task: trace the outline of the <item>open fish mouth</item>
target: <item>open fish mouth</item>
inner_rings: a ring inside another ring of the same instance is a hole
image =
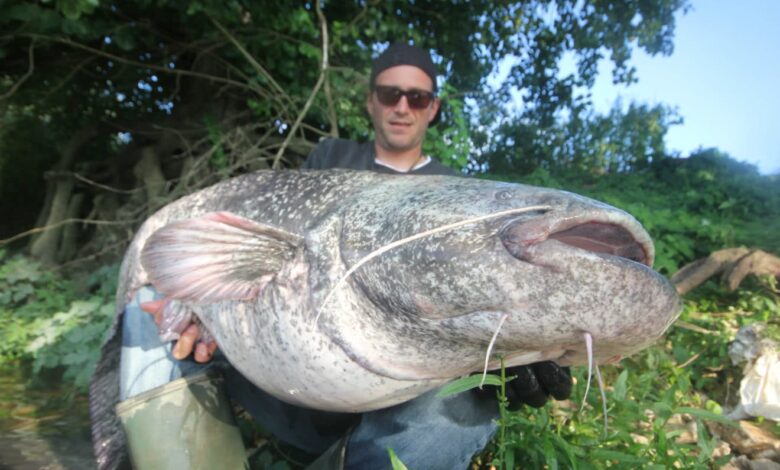
[[[560,274],[561,290],[569,282],[601,282],[602,286],[569,303],[552,303],[551,311],[567,325],[564,329],[571,335],[589,335],[596,345],[594,352],[586,353],[581,342],[560,336],[557,340],[538,345],[546,357],[563,365],[577,365],[589,362],[608,363],[632,354],[654,342],[676,317],[680,306],[671,297],[677,298],[665,279],[651,269],[654,256],[654,248],[649,235],[633,217],[618,210],[603,211],[591,210],[572,216],[551,211],[537,218],[507,220],[497,233],[508,253],[520,261]],[[653,294],[640,294],[639,286]],[[576,290],[568,291],[572,298],[577,298]],[[501,347],[505,349],[508,343],[503,343]]]
[[[649,265],[647,250],[632,235],[627,229],[621,226],[596,222],[587,222],[567,229],[550,234],[547,239],[552,239],[574,247],[597,253],[601,253],[625,258],[642,264]]]
[[[594,217],[582,216],[558,219],[548,217],[523,221],[517,220],[506,223],[499,232],[499,237],[508,251],[517,259],[537,264],[531,248],[549,240],[554,240],[568,246],[598,254],[622,258],[651,267],[653,263],[654,253],[653,243],[647,233],[636,220],[626,214],[618,212],[604,214]]]

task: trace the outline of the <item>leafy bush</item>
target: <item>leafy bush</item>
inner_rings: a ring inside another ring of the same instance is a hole
[[[705,420],[724,421],[720,408],[735,405],[736,393],[742,374],[741,368],[731,364],[727,348],[740,327],[757,322],[767,323],[769,336],[780,340],[780,299],[775,279],[749,279],[736,292],[727,292],[713,279],[686,296],[680,320],[671,328],[664,341],[604,371],[610,430],[605,434],[599,394],[591,392],[583,411],[579,411],[587,373],[582,367],[573,370],[577,385],[570,401],[548,403],[543,409],[502,413],[500,434],[478,461],[500,468],[566,468],[585,469],[608,468],[717,468],[733,456],[712,457],[718,439],[710,435]],[[759,176],[755,169],[712,151],[704,151],[688,159],[670,159],[641,173],[597,175],[579,173],[561,174],[538,170],[521,178],[504,176],[500,178],[573,191],[618,206],[635,216],[651,234],[656,244],[656,269],[670,276],[682,265],[726,247],[744,245],[779,252],[780,240],[772,228],[780,224],[780,187],[772,177]]]
[[[0,250],[0,348],[0,363],[21,360],[31,361],[33,372],[37,374],[49,370],[62,371],[63,380],[81,390],[85,390],[97,359],[104,334],[113,317],[113,294],[116,285],[117,267],[104,267],[89,275],[72,279],[45,269],[39,264],[23,256],[10,257]]]
[[[501,179],[567,190],[595,198],[627,211],[639,220],[651,234],[656,246],[655,268],[664,274],[671,275],[684,264],[706,256],[718,249],[742,245],[780,253],[780,187],[775,178],[759,175],[753,167],[736,161],[709,149],[687,159],[666,158],[645,171],[630,173],[595,175],[591,173],[575,172],[552,174],[541,168],[525,176],[501,175],[486,175],[492,179]]]
[[[572,371],[577,384],[570,401],[549,403],[540,410],[526,408],[517,412],[503,412],[499,436],[480,459],[499,468],[514,468],[515,463],[522,462],[529,468],[566,468],[587,469],[610,468],[710,468],[714,461],[716,469],[733,456],[729,455],[712,458],[717,441],[708,431],[704,421],[712,420],[730,424],[721,414],[721,404],[726,404],[728,384],[738,385],[742,369],[731,364],[726,350],[739,327],[759,321],[773,325],[771,336],[780,339],[780,307],[771,282],[728,294],[709,284],[698,297],[687,301],[679,323],[672,328],[663,342],[623,361],[617,366],[604,368],[609,425],[605,436],[599,395],[591,391],[583,411],[578,410],[583,398],[587,373],[582,367]]]

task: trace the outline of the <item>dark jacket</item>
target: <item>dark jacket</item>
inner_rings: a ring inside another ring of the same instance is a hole
[[[412,170],[407,173],[402,173],[375,162],[374,141],[358,143],[350,140],[334,138],[329,138],[319,143],[309,155],[302,166],[303,169],[323,169],[340,168],[360,170],[368,170],[381,173],[396,174],[437,175],[458,175],[453,169],[445,166],[433,157],[427,164],[419,168]]]

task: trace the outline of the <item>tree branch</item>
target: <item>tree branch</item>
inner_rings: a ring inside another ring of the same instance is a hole
[[[55,37],[51,37],[35,34],[26,34],[23,36],[49,41],[57,42],[101,56],[122,63],[135,66],[140,68],[159,71],[180,76],[187,76],[199,78],[221,83],[225,83],[263,95],[264,94],[253,85],[217,76],[188,70],[174,69],[162,66],[132,60],[64,38]]]
[[[321,9],[320,0],[315,0],[315,7],[320,24],[322,37],[322,57],[320,74],[314,88],[292,127],[290,129],[283,143],[279,148],[274,158],[271,168],[278,169],[284,152],[308,111],[315,98],[323,84],[328,70],[328,32],[326,19]]]
[[[281,86],[277,83],[269,72],[258,62],[254,58],[233,35],[230,34],[215,18],[208,16],[212,22],[225,36],[228,40],[234,44],[239,51],[255,69],[257,71],[268,80],[268,81],[279,95],[284,97],[288,102],[292,101]]]
[[[328,69],[325,74],[324,91],[327,104],[328,117],[330,122],[330,135],[333,137],[339,137],[338,122],[337,114],[335,108],[330,85],[330,74]]]
[[[49,268],[51,270],[56,272],[64,269],[70,266],[89,261],[99,257],[113,250],[124,246],[130,243],[132,239],[132,235],[126,238],[110,244],[104,247],[100,250],[92,254],[71,260]]]
[[[84,66],[95,59],[95,57],[87,57],[76,65],[72,69],[58,84],[54,86],[45,93],[44,98],[48,97],[55,94],[59,92],[61,88],[65,86],[65,84],[69,82],[74,75],[84,68]]]
[[[746,248],[732,248],[715,251],[707,257],[687,264],[671,276],[671,281],[680,295],[687,293],[717,274],[722,274],[729,290],[735,290],[747,274],[780,276],[780,258],[760,250],[750,250]]]
[[[77,173],[72,173],[73,177],[78,180],[89,185],[111,192],[122,194],[132,194],[137,192],[142,191],[142,188],[138,188],[130,190],[126,190],[118,189],[105,185],[98,183],[83,176]]]
[[[33,75],[34,69],[34,47],[36,40],[35,38],[32,38],[28,51],[29,62],[28,69],[24,75],[16,82],[12,86],[9,91],[4,94],[0,97],[0,101],[5,100],[11,97],[28,78]]]
[[[33,234],[39,233],[58,228],[64,225],[74,223],[80,223],[92,225],[131,225],[136,221],[110,221],[100,220],[78,219],[70,218],[72,219],[66,219],[56,223],[41,227],[37,227],[18,234],[6,239],[0,240],[0,246],[2,246]]]

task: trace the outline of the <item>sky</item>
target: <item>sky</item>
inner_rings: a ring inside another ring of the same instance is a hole
[[[666,138],[667,149],[685,156],[699,148],[715,147],[737,159],[755,164],[763,174],[780,174],[780,25],[780,0],[691,0],[692,7],[687,14],[679,13],[676,18],[674,53],[670,56],[650,56],[635,49],[631,62],[637,69],[638,82],[627,86],[616,86],[611,83],[611,67],[604,62],[593,90],[593,99],[597,111],[607,113],[617,98],[621,96],[624,106],[633,101],[650,104],[662,103],[674,107],[684,120],[683,124],[671,127]]]

